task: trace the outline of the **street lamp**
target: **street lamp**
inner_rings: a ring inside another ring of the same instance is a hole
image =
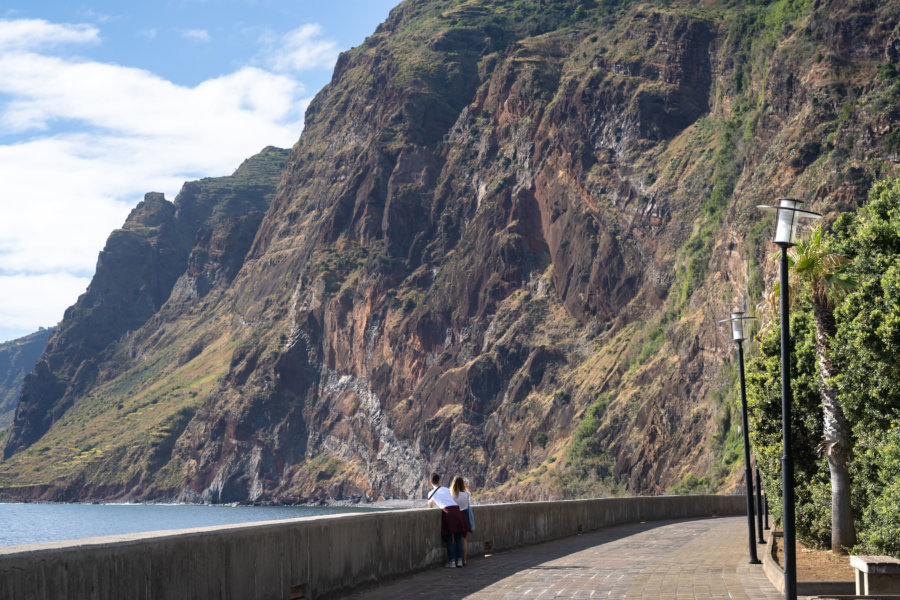
[[[756,477],[757,525],[757,540],[759,544],[765,543],[763,531],[763,522],[764,508],[762,492],[762,483],[758,465],[755,471]],[[768,529],[768,525],[766,525],[766,529]]]
[[[791,395],[789,350],[790,344],[788,264],[787,249],[795,244],[797,230],[801,219],[810,219],[821,218],[820,214],[799,208],[801,201],[790,198],[779,198],[776,206],[761,205],[759,209],[776,211],[777,215],[776,227],[773,242],[781,248],[780,275],[781,364],[781,380],[783,445],[782,466],[783,512],[784,572],[785,582],[784,591],[786,600],[796,600],[797,596],[796,587],[795,522],[794,491],[793,487],[794,477],[791,450]]]
[[[751,471],[748,429],[748,419],[745,387],[744,364],[742,342],[749,337],[749,326],[754,317],[745,317],[743,312],[731,312],[731,318],[719,321],[720,323],[731,322],[732,338],[737,345],[739,361],[739,374],[744,454],[749,544],[749,564],[760,564],[756,549],[756,539],[754,532],[753,480]]]

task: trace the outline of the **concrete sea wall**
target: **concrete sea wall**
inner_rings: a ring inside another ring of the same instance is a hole
[[[240,525],[135,534],[0,548],[0,600],[320,600],[339,597],[345,591],[440,564],[445,558],[440,536],[440,512],[435,509],[411,509],[304,518]],[[470,557],[489,549],[496,552],[629,522],[745,514],[745,497],[709,495],[619,498],[474,506],[477,530],[469,536]]]

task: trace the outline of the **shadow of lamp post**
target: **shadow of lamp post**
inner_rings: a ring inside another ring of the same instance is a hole
[[[790,198],[779,198],[776,206],[760,205],[759,209],[777,211],[776,226],[773,242],[781,249],[780,278],[781,381],[783,449],[782,460],[782,480],[783,496],[782,519],[784,551],[784,575],[785,579],[784,592],[786,600],[797,600],[796,582],[794,479],[793,459],[791,452],[791,409],[792,401],[790,375],[790,354],[789,299],[788,264],[787,250],[795,244],[798,227],[801,219],[814,219],[821,218],[821,214],[798,208],[801,201]]]
[[[749,564],[760,564],[757,554],[754,527],[754,509],[753,478],[751,469],[748,430],[748,422],[744,368],[744,363],[742,342],[748,338],[750,322],[756,318],[744,316],[744,312],[731,312],[731,318],[718,321],[722,323],[731,323],[732,337],[738,349],[740,391],[744,455],[749,545]]]

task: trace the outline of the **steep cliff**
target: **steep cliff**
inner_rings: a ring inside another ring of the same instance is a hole
[[[53,328],[41,328],[38,332],[0,344],[0,430],[4,430],[11,424],[25,375],[33,370],[50,336],[53,332]]]
[[[136,400],[145,400],[134,386],[137,377],[154,377],[169,360],[173,347],[164,335],[173,320],[187,320],[177,335],[191,341],[174,363],[186,362],[203,341],[193,339],[202,325],[190,320],[192,311],[207,301],[210,291],[228,286],[236,274],[274,194],[288,151],[269,147],[243,163],[232,176],[206,179],[185,184],[173,204],[158,193],[149,193],[131,213],[122,228],[112,233],[99,257],[96,272],[86,292],[69,308],[32,372],[25,377],[15,417],[7,435],[4,456],[10,456],[44,438],[34,469],[39,473],[49,466],[56,470],[79,465],[78,451],[101,447],[104,439],[114,440],[112,447],[116,450],[106,468],[112,473],[128,470],[129,464],[119,462],[125,449],[144,460],[152,453],[166,427],[183,428],[198,392],[191,390],[183,403],[173,403],[129,424],[125,418]],[[213,373],[192,378],[191,387],[207,385]]]
[[[89,318],[117,293],[88,294],[71,310],[25,392],[0,465],[0,483],[12,494],[52,497],[92,495],[264,502],[416,495],[428,470],[459,471],[498,497],[527,498],[728,486],[738,457],[731,346],[715,321],[739,303],[754,304],[762,288],[768,223],[753,207],[782,194],[805,198],[825,213],[854,207],[863,198],[872,175],[895,171],[898,158],[900,3],[863,0],[748,2],[548,2],[544,0],[407,0],[360,46],[340,56],[332,80],[309,106],[304,133],[291,152],[266,216],[240,238],[247,241],[224,274],[211,236],[191,247],[181,231],[196,231],[204,216],[167,226],[180,208],[149,197],[119,234],[143,249],[127,261],[148,261],[122,289],[134,294],[114,331],[93,331]],[[101,289],[107,247],[98,264],[97,290]]]

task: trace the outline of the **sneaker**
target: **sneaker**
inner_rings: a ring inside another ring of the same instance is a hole
[[[449,561],[443,565],[447,568],[455,568],[455,566],[454,562],[450,561]]]
[[[457,560],[455,564],[456,567],[458,568],[462,568],[463,565],[461,560]]]

